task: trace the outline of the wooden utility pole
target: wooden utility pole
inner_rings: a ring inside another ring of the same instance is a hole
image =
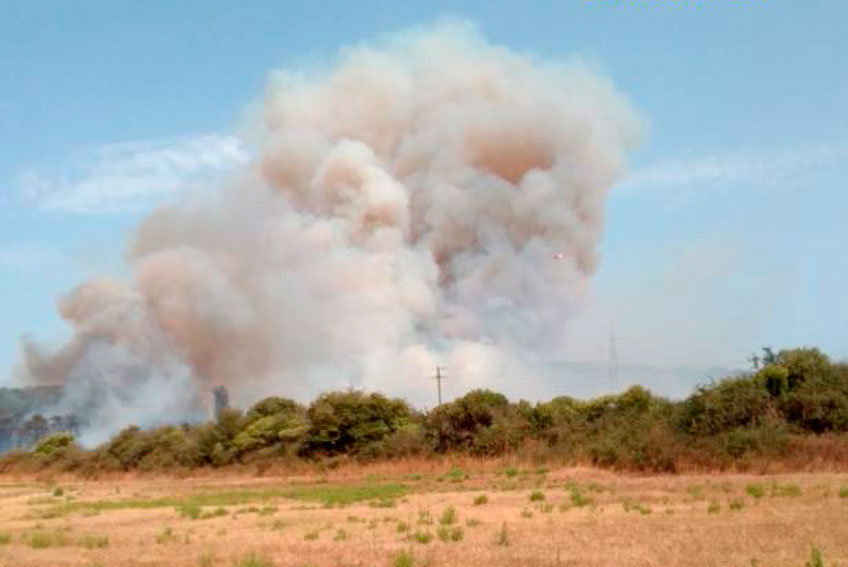
[[[436,366],[436,372],[435,379],[437,383],[438,406],[442,406],[442,390],[441,385],[444,377],[442,374],[440,366]]]

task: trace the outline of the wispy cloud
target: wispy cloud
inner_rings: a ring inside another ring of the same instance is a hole
[[[848,143],[837,143],[768,152],[743,150],[734,152],[676,158],[655,163],[636,170],[617,188],[623,193],[647,190],[699,187],[726,187],[740,184],[779,185],[785,186],[799,183],[827,167],[843,164],[848,160]]]
[[[104,145],[75,155],[59,168],[48,170],[28,169],[19,174],[20,197],[27,204],[44,210],[59,211],[82,214],[106,214],[137,210],[201,184],[213,180],[224,172],[244,163],[248,158],[247,149],[235,138],[217,134],[208,134],[175,139],[144,141]]]

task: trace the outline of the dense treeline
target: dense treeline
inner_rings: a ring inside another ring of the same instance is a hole
[[[76,423],[68,420],[68,416],[50,416],[46,418],[40,414],[32,415],[44,408],[55,405],[61,397],[62,388],[54,386],[44,386],[29,388],[0,388],[0,453],[12,448],[22,445],[27,446],[32,444],[44,435],[51,432],[76,428]]]
[[[169,426],[147,431],[131,426],[97,449],[86,451],[76,446],[70,433],[51,434],[42,439],[31,451],[11,453],[0,459],[0,470],[43,467],[82,472],[153,470],[268,463],[306,459],[331,464],[347,459],[368,460],[444,454],[465,454],[479,457],[512,454],[632,470],[674,471],[686,467],[742,466],[756,459],[788,457],[811,439],[829,439],[830,458],[844,464],[848,454],[848,364],[832,362],[817,349],[786,350],[776,354],[767,350],[753,372],[700,387],[684,401],[669,401],[637,386],[622,393],[584,401],[562,396],[544,403],[512,402],[499,393],[479,389],[425,413],[415,411],[405,401],[358,391],[324,393],[307,407],[285,398],[268,397],[246,411],[224,409],[216,420],[198,425]]]

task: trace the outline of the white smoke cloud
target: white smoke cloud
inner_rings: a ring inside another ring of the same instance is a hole
[[[420,399],[432,392],[429,377],[436,363],[448,365],[460,379],[542,363],[563,344],[563,323],[582,301],[595,268],[607,193],[624,170],[626,152],[637,143],[642,125],[626,101],[608,81],[576,62],[543,62],[488,43],[470,25],[452,22],[344,50],[329,73],[315,75],[291,70],[275,73],[245,142],[257,148],[256,157],[219,190],[185,204],[159,207],[137,230],[130,255],[134,276],[129,283],[103,277],[82,285],[59,303],[61,314],[74,330],[73,340],[54,353],[28,344],[25,363],[33,380],[65,382],[70,392],[65,407],[85,410],[99,438],[132,421],[143,425],[194,417],[214,385],[226,384],[237,402],[248,403],[267,393],[306,398],[321,390],[352,385]],[[483,386],[478,378],[466,378],[465,386]]]

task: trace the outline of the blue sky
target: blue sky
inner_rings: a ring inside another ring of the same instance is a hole
[[[743,365],[745,356],[762,345],[818,344],[835,358],[848,357],[848,263],[844,250],[848,232],[848,43],[844,36],[848,5],[840,0],[718,0],[702,1],[574,0],[547,2],[404,3],[400,2],[313,3],[303,2],[185,2],[10,1],[0,6],[0,384],[10,379],[22,333],[55,342],[68,333],[55,310],[55,298],[94,273],[126,273],[122,257],[127,234],[156,200],[238,163],[244,158],[230,141],[249,103],[260,97],[267,74],[273,68],[321,65],[340,47],[446,16],[471,18],[491,41],[547,58],[579,56],[612,79],[646,118],[650,133],[633,159],[632,174],[615,189],[609,205],[602,266],[595,280],[597,303],[574,323],[575,358],[605,361],[609,321],[613,321],[621,366],[702,369]],[[650,386],[651,372],[638,374]]]

